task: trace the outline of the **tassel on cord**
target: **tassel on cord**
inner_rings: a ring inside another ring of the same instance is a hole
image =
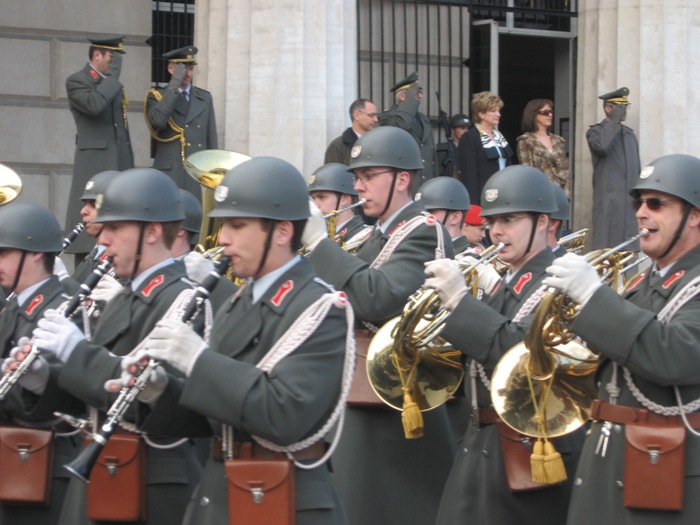
[[[533,451],[530,458],[530,462],[532,474],[532,480],[537,483],[547,483],[547,477],[544,464],[545,459],[544,450],[544,442],[539,438],[534,442]]]
[[[556,450],[553,443],[545,439],[544,446],[544,468],[547,480],[546,482],[550,484],[556,484],[567,480],[567,475],[562,457]]]
[[[395,353],[391,358],[393,358],[402,383],[402,390],[404,394],[403,402],[402,421],[406,439],[414,439],[423,437],[424,424],[422,414],[417,402],[414,399],[411,392],[415,383],[415,376],[420,358],[416,355],[413,360],[410,371],[406,379],[398,357]]]

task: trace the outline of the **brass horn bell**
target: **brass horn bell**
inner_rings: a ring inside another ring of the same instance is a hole
[[[17,173],[5,165],[0,164],[0,205],[6,204],[14,200],[18,197],[22,190],[23,185],[21,180]]]

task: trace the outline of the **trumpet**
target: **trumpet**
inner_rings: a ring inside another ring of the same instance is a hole
[[[327,229],[329,238],[334,239],[336,234],[336,225],[337,218],[339,214],[357,207],[363,205],[366,201],[366,199],[362,198],[356,202],[350,205],[345,207],[338,210],[335,210],[323,216],[327,223]]]
[[[108,411],[106,420],[98,431],[90,434],[92,440],[75,459],[64,467],[70,474],[88,484],[91,472],[102,450],[131,406],[148,383],[152,374],[160,364],[152,358],[139,372],[133,385],[122,388],[117,398]],[[193,321],[201,309],[204,302],[228,267],[229,257],[224,257],[219,260],[217,265],[196,289],[194,294],[187,305],[181,319],[185,322],[189,323]]]
[[[589,231],[586,227],[582,229],[562,237],[558,240],[557,244],[563,247],[567,252],[580,253],[585,247],[585,242]]]
[[[111,266],[111,259],[107,258],[93,270],[84,283],[81,284],[78,292],[60,307],[61,312],[67,318],[72,318],[84,300],[92,291],[104,274],[108,272]],[[25,357],[23,361],[14,370],[7,373],[0,379],[0,401],[5,398],[13,386],[29,369],[34,360],[40,356],[40,350],[35,343],[32,343],[30,352]]]
[[[420,412],[438,407],[447,401],[456,391],[463,378],[464,372],[461,360],[461,352],[454,348],[439,335],[450,312],[441,305],[437,293],[431,289],[421,288],[409,298],[401,315],[385,323],[377,332],[370,343],[367,354],[367,373],[371,387],[380,399],[392,408],[403,411],[406,418],[415,420],[416,425],[405,424],[406,438],[413,438],[422,436],[422,419]],[[466,279],[479,265],[492,263],[506,244],[500,243],[476,261],[461,269]]]

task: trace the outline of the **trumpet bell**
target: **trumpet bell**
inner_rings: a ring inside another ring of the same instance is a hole
[[[531,354],[525,343],[520,343],[509,350],[498,363],[491,377],[491,397],[494,408],[504,422],[519,433],[533,437],[557,437],[573,432],[584,424],[590,418],[593,401],[596,397],[595,374],[598,360],[594,353],[574,339],[554,347],[548,354],[554,362],[553,377],[539,378],[529,378]],[[538,426],[539,417],[534,400],[545,400],[543,408],[545,436],[542,436],[542,427]]]
[[[396,317],[382,326],[373,337],[368,349],[366,365],[370,385],[379,398],[389,406],[398,410],[403,410],[404,394],[398,368],[400,367],[405,377],[409,375],[414,361],[414,356],[418,354],[418,362],[415,372],[415,385],[411,393],[420,410],[426,411],[440,406],[456,393],[464,375],[460,351],[453,348],[439,336],[426,345],[407,351],[412,352],[409,359],[404,359],[400,352],[396,353],[391,350],[394,343],[393,331],[401,319]],[[422,321],[417,325],[420,330],[426,321]]]
[[[15,200],[22,190],[22,182],[17,173],[5,165],[0,164],[0,205],[3,205]]]

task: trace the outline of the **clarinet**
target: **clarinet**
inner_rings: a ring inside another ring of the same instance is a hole
[[[62,255],[65,250],[71,245],[85,228],[85,224],[82,222],[78,222],[75,226],[71,232],[69,232],[62,242],[62,249],[59,255]]]
[[[88,484],[90,474],[102,450],[131,406],[148,383],[152,374],[160,363],[151,358],[148,363],[139,372],[133,385],[122,387],[117,398],[111,406],[107,413],[107,417],[98,432],[89,433],[92,440],[75,459],[64,467],[70,474]],[[200,311],[204,302],[228,267],[230,257],[223,257],[217,262],[215,267],[203,281],[195,289],[195,293],[188,303],[180,320],[186,323],[191,323]]]
[[[104,274],[107,273],[111,266],[111,259],[109,257],[93,270],[85,282],[81,284],[77,293],[61,305],[62,313],[67,319],[73,317],[84,300],[90,294]],[[39,357],[40,351],[36,344],[32,340],[31,345],[31,349],[22,362],[20,362],[16,369],[3,375],[0,379],[0,401],[4,400],[11,388],[27,371],[35,359]]]

